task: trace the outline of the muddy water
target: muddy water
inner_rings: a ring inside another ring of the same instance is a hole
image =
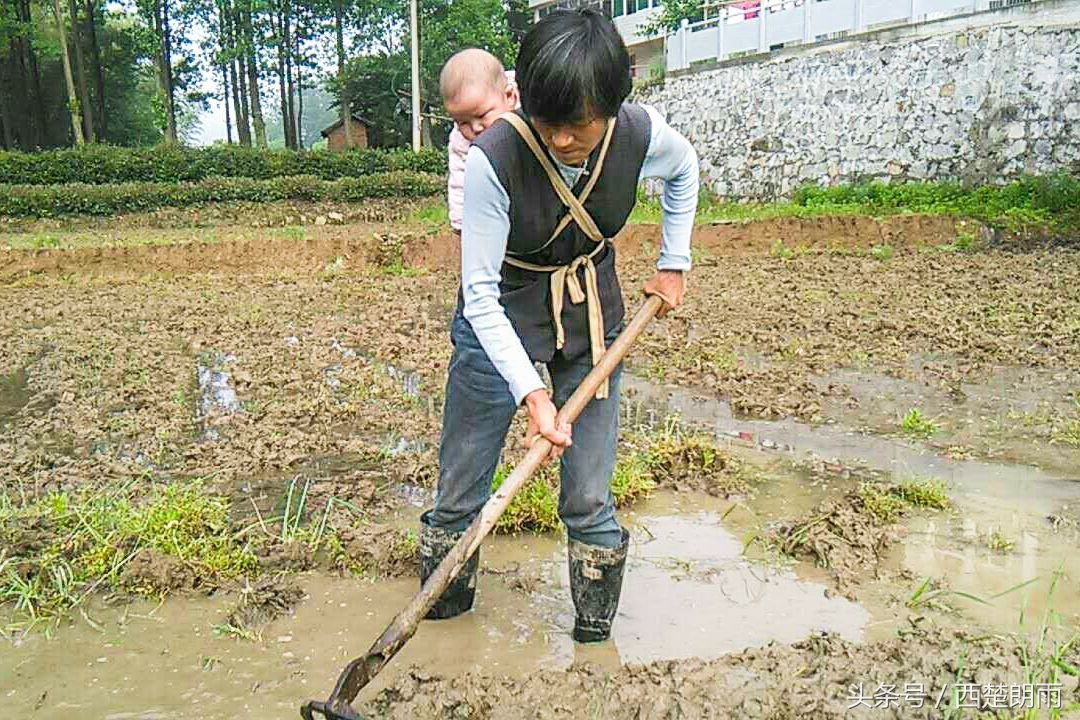
[[[1043,517],[1080,495],[1080,486],[1031,467],[945,459],[900,441],[795,424],[735,420],[724,404],[700,402],[684,391],[667,392],[628,377],[627,419],[643,423],[676,410],[688,421],[707,426],[736,446],[748,445],[776,459],[835,458],[904,475],[931,475],[948,480],[959,512],[915,518],[888,565],[913,579],[867,581],[860,605],[829,593],[825,572],[802,565],[790,569],[746,560],[742,549],[748,534],[764,520],[798,517],[842,483],[775,469],[755,497],[733,509],[731,503],[695,494],[661,494],[620,516],[633,533],[626,583],[612,642],[595,647],[579,648],[568,637],[573,620],[565,568],[565,545],[556,537],[496,537],[484,545],[479,601],[473,613],[450,621],[426,623],[365,697],[390,683],[412,664],[444,676],[473,670],[519,677],[585,660],[612,669],[622,664],[691,657],[709,658],[774,641],[788,644],[825,629],[854,642],[887,638],[913,614],[902,606],[923,575],[946,580],[953,589],[987,598],[1034,577],[1038,582],[984,605],[956,596],[942,596],[962,613],[945,617],[945,624],[985,623],[1003,631],[1016,630],[1021,606],[1034,616],[1045,607],[1052,573],[1061,568],[1067,575],[1050,603],[1068,619],[1080,619],[1076,531],[1052,533]],[[79,619],[52,641],[33,635],[18,646],[0,645],[0,696],[15,717],[157,718],[294,717],[300,699],[325,696],[344,663],[364,650],[417,589],[414,579],[371,582],[315,574],[303,577],[310,596],[289,616],[265,625],[257,642],[215,636],[212,628],[228,614],[228,598],[173,598],[159,608],[144,603],[124,608],[93,606],[88,611],[102,631]],[[1016,543],[1007,554],[987,549],[986,536],[995,529]],[[424,505],[431,499],[418,489],[407,489],[409,504]],[[405,509],[397,522],[413,523],[416,509]]]
[[[1080,625],[1080,553],[1080,529],[1053,529],[1046,516],[1066,506],[1080,505],[1080,479],[1055,475],[1033,466],[947,458],[903,440],[863,434],[828,425],[815,427],[791,421],[736,420],[726,403],[701,398],[681,388],[660,388],[639,378],[625,377],[623,386],[632,389],[625,419],[646,425],[675,411],[687,423],[709,429],[735,447],[749,446],[778,458],[800,462],[815,458],[829,462],[834,469],[858,466],[891,473],[900,480],[911,475],[945,480],[955,511],[915,517],[907,523],[905,537],[885,566],[911,580],[894,584],[869,582],[860,597],[873,605],[904,604],[926,576],[945,583],[948,588],[986,600],[982,603],[951,592],[938,596],[944,603],[963,612],[965,618],[1005,631],[1019,630],[1020,610],[1026,610],[1029,628],[1050,607],[1074,625]],[[801,517],[829,492],[829,481],[789,472],[773,473],[754,499],[731,514],[729,523],[748,532],[764,521]],[[877,637],[906,621],[904,614],[873,624],[871,636]],[[991,539],[996,535],[1012,547],[991,549]],[[1060,573],[1061,577],[1051,593],[1053,578]],[[832,485],[845,485],[838,478]]]
[[[923,518],[912,522],[894,562],[921,576],[944,579],[951,589],[968,593],[984,600],[980,602],[962,596],[946,595],[943,599],[966,614],[992,627],[1007,630],[1019,630],[1022,611],[1026,616],[1026,630],[1037,630],[1046,610],[1058,612],[1067,626],[1080,627],[1080,557],[1076,550],[1080,542],[1080,533],[1075,530],[1051,532],[1023,512],[1001,513],[972,502],[965,502],[959,514],[942,518]],[[987,540],[995,531],[1013,545],[1006,551],[991,550]]]
[[[1047,515],[1065,504],[1080,499],[1080,476],[1059,476],[1030,465],[995,463],[976,460],[958,460],[941,456],[924,446],[898,439],[861,433],[835,425],[813,426],[789,419],[781,421],[735,419],[729,404],[675,386],[659,386],[628,374],[622,384],[628,391],[626,418],[640,424],[656,423],[672,413],[678,414],[684,421],[711,430],[720,441],[772,452],[796,461],[819,459],[850,467],[864,467],[895,474],[899,477],[932,477],[948,482],[950,490],[970,497],[974,501],[1006,511],[1021,510],[1034,515]]]
[[[760,647],[771,641],[793,642],[825,629],[853,641],[863,640],[863,629],[871,617],[867,610],[840,597],[830,597],[822,584],[799,579],[793,571],[749,562],[743,558],[743,541],[720,523],[720,516],[713,512],[700,512],[687,515],[660,515],[650,508],[627,519],[636,541],[628,563],[625,594],[613,640],[624,663],[676,658],[712,658],[749,647]]]
[[[1077,469],[1080,465],[1080,448],[1061,441],[1054,442],[1048,426],[1054,421],[1064,425],[1080,410],[1075,394],[1080,386],[1080,374],[1062,369],[1015,367],[995,367],[979,383],[948,381],[949,371],[935,358],[915,356],[906,368],[917,381],[850,369],[836,371],[824,376],[818,381],[821,386],[840,385],[851,391],[849,398],[825,397],[821,408],[825,415],[851,427],[866,427],[882,433],[895,433],[899,418],[916,406],[940,426],[932,442],[939,447],[969,448],[977,454],[1001,462],[1036,465],[1054,474],[1077,477]]]
[[[496,537],[485,544],[477,605],[473,612],[447,622],[425,623],[373,689],[383,687],[413,663],[441,675],[474,670],[522,677],[541,668],[560,669],[583,660],[613,669],[624,663],[695,657],[710,658],[747,647],[799,640],[814,632],[827,630],[858,642],[871,613],[850,601],[828,596],[824,585],[799,579],[793,572],[749,563],[742,556],[742,542],[719,518],[724,504],[706,497],[661,495],[622,517],[633,534],[624,593],[612,643],[578,648],[568,636],[573,620],[565,567],[565,545],[555,536]],[[293,718],[300,698],[325,694],[344,663],[367,646],[417,589],[415,579],[369,582],[310,574],[303,579],[310,595],[290,616],[265,625],[257,642],[218,637],[212,629],[227,614],[225,599],[173,598],[159,607],[141,603],[125,608],[93,607],[89,612],[103,632],[82,621],[61,629],[61,638],[28,637],[19,647],[0,647],[0,695],[15,716],[106,718],[222,718],[257,712],[264,718]]]

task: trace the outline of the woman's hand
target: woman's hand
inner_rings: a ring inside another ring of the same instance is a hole
[[[682,304],[685,292],[685,277],[683,271],[667,270],[660,270],[645,283],[644,290],[645,295],[656,295],[664,299],[664,305],[656,315],[662,317]]]
[[[560,457],[567,447],[572,445],[571,433],[572,429],[570,423],[564,421],[556,424],[557,411],[546,389],[538,389],[526,395],[525,402],[529,415],[528,429],[526,435],[526,446],[532,448],[539,437],[544,437],[552,443],[552,449],[548,459],[556,459]]]

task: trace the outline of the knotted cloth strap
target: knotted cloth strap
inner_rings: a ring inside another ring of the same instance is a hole
[[[559,266],[537,265],[506,256],[504,261],[510,266],[529,271],[550,273],[550,285],[553,319],[556,335],[556,348],[561,349],[565,343],[565,332],[561,318],[564,293],[568,290],[572,304],[586,301],[592,362],[595,367],[605,351],[603,314],[600,300],[597,274],[593,259],[606,245],[607,241],[583,205],[599,178],[615,127],[615,119],[609,120],[598,158],[590,178],[579,197],[574,195],[539,144],[526,122],[514,112],[502,116],[517,130],[545,171],[552,186],[569,211],[562,219],[549,239],[548,245],[573,221],[598,245],[590,252],[576,258],[568,264]],[[606,399],[609,393],[609,384],[606,379],[595,394],[596,399]],[[585,268],[585,287],[583,292],[577,276],[578,268]]]

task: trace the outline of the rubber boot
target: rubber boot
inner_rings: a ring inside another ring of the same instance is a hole
[[[460,573],[451,583],[425,617],[430,620],[451,618],[470,610],[474,602],[479,555],[479,548],[465,564]],[[426,581],[465,532],[452,532],[429,525],[431,510],[421,516],[420,560],[421,586]]]
[[[623,528],[621,542],[616,548],[606,548],[570,540],[568,548],[570,587],[576,613],[573,640],[583,643],[600,642],[609,639],[611,626],[618,607],[628,548],[629,533]]]

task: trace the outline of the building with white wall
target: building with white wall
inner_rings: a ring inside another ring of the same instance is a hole
[[[624,40],[631,56],[632,74],[636,77],[647,77],[650,64],[664,61],[664,34],[647,35],[640,32],[640,27],[650,19],[659,10],[660,0],[530,0],[529,6],[536,20],[555,9],[566,8],[591,7],[611,17]]]

